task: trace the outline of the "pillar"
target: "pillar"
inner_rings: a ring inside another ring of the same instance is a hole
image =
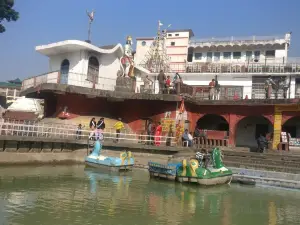
[[[280,143],[281,130],[282,126],[282,111],[278,109],[280,108],[277,106],[275,106],[274,109],[274,119],[273,134],[273,138],[272,149],[275,150],[278,148],[278,144]]]
[[[236,143],[236,134],[237,124],[240,119],[236,114],[230,114],[229,117],[229,146],[234,147],[235,147]]]

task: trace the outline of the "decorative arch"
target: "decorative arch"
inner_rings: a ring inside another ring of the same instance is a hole
[[[268,118],[264,116],[242,116],[244,117],[239,117],[238,121],[236,122],[235,133],[235,138],[236,146],[239,147],[244,147],[257,148],[257,144],[256,140],[260,134],[261,134],[265,136],[268,134],[273,132],[273,126],[272,121]]]
[[[97,82],[97,79],[99,75],[99,67],[100,65],[98,60],[97,57],[93,56],[92,55],[89,59],[88,65],[87,80],[93,83],[93,85],[94,87]]]
[[[68,59],[64,59],[61,64],[60,69],[60,83],[62,84],[66,84],[68,83],[68,79],[69,71],[70,63]]]
[[[212,130],[218,130],[225,131],[229,131],[229,125],[228,121],[224,116],[215,114],[206,114],[201,116],[200,117],[196,122],[196,126],[201,129]]]

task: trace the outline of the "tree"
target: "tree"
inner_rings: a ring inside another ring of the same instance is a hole
[[[5,32],[5,28],[1,23],[5,20],[9,22],[12,21],[17,21],[19,17],[19,13],[13,9],[12,8],[14,5],[14,0],[0,0],[0,33],[1,33]]]

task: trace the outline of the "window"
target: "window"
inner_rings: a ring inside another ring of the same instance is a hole
[[[195,60],[201,60],[202,58],[202,53],[195,53]]]
[[[146,42],[144,41],[143,40],[141,44],[143,45],[141,46],[146,46]]]
[[[236,59],[240,59],[241,57],[241,52],[233,52],[233,58]]]
[[[214,52],[214,61],[220,61],[220,52]]]
[[[168,34],[168,37],[172,37],[172,34]]]
[[[265,54],[267,55],[265,55],[267,59],[268,58],[274,58],[275,56],[275,50],[267,50]]]
[[[175,34],[175,36],[179,36],[179,34]]]
[[[255,51],[254,54],[254,61],[257,62],[259,61],[260,57],[260,51]]]
[[[175,46],[175,42],[171,42],[171,46]]]
[[[223,55],[224,59],[231,59],[231,52],[224,52]]]
[[[246,51],[246,59],[248,60],[252,58],[252,51]]]
[[[212,60],[212,52],[207,52],[207,62],[211,62]]]

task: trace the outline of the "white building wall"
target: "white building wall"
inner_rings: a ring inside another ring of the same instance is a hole
[[[115,56],[112,54],[109,54],[105,55],[101,55],[100,62],[99,75],[98,84],[96,84],[96,88],[104,90],[114,90],[116,83],[117,76],[118,72],[120,69],[120,60]]]
[[[79,52],[74,52],[66,54],[55,55],[50,57],[50,71],[60,71],[61,64],[64,59],[68,59],[70,63],[68,78],[68,84],[71,85],[86,87],[91,88],[93,87],[93,83],[87,80],[87,76],[89,59],[92,55],[97,58],[99,62],[99,69],[98,84],[96,84],[96,88],[107,90],[114,90],[116,82],[117,74],[120,69],[120,59],[114,54],[97,54],[91,53],[87,51],[77,51]]]
[[[136,65],[141,64],[144,59],[144,58],[146,54],[149,50],[151,45],[153,42],[153,40],[137,40],[136,45],[136,53],[134,57],[134,60]],[[146,44],[144,45],[141,43],[145,42]]]
[[[84,73],[83,68],[84,61],[83,54],[84,56],[84,51],[77,51],[79,52],[74,52],[56,55],[50,56],[50,60],[49,64],[50,68],[50,71],[59,71],[61,67],[61,64],[65,59],[69,60],[70,64],[70,72],[79,73]]]
[[[238,48],[224,48],[224,49],[216,51],[208,51],[212,53],[212,62],[227,63],[243,63],[252,62],[252,61],[255,57],[254,52],[256,51],[260,51],[259,62],[261,63],[265,63],[265,58],[267,63],[273,63],[275,59],[273,58],[266,58],[265,55],[266,50],[264,49],[248,50],[242,50]],[[208,53],[207,49],[195,48],[193,52],[193,62],[203,62],[203,63],[208,61],[207,53]],[[285,50],[279,49],[280,50],[275,50],[275,52],[276,63],[283,63],[283,59],[285,56]],[[241,56],[238,60],[233,57],[233,52],[241,52]],[[224,56],[224,52],[231,52],[231,57],[229,58],[225,58]],[[251,57],[249,57],[250,59],[247,58],[246,53],[247,51],[251,51],[252,53]],[[202,53],[202,55],[201,59],[197,58],[196,59],[197,53]],[[220,53],[220,57],[218,59],[215,55],[216,52]],[[275,49],[271,49],[269,50],[273,50]]]
[[[221,86],[238,86],[243,87],[243,98],[247,97],[245,96],[247,95],[249,99],[251,98],[252,90],[252,77],[250,76],[246,76],[240,77],[224,75],[217,75],[217,77],[218,81]],[[210,81],[215,78],[215,74],[207,75],[206,73],[205,75],[201,74],[196,74],[190,75],[192,74],[181,73],[182,78],[184,83],[189,85],[196,86],[208,86]]]

